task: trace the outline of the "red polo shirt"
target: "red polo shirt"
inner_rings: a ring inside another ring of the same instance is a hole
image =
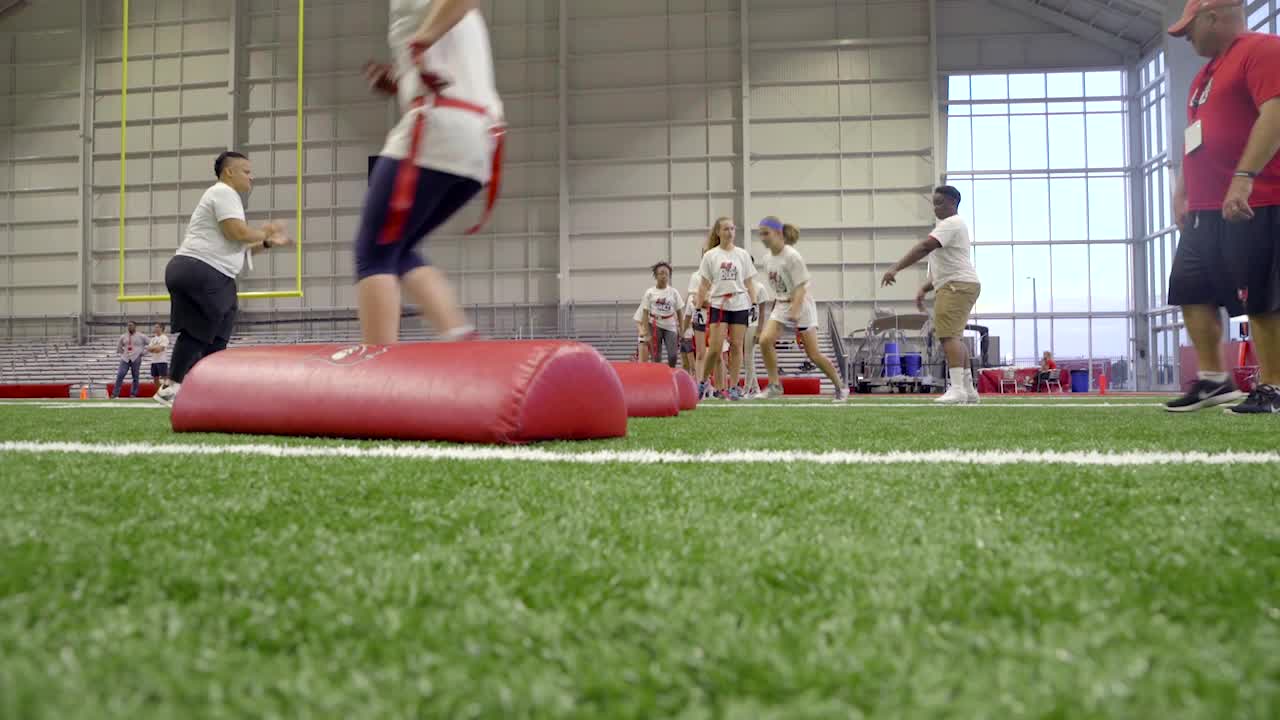
[[[1280,96],[1280,37],[1262,33],[1247,33],[1242,35],[1220,56],[1209,62],[1197,75],[1192,84],[1188,109],[1188,126],[1199,120],[1202,124],[1203,141],[1201,147],[1183,158],[1190,211],[1221,209],[1233,175],[1237,168],[1262,104]],[[1250,203],[1254,207],[1280,206],[1280,154],[1264,168],[1255,181]]]

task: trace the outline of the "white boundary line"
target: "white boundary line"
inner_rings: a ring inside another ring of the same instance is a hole
[[[232,455],[277,458],[334,458],[431,461],[499,462],[531,462],[597,465],[617,463],[650,465],[718,463],[848,465],[945,464],[989,466],[1020,464],[1041,464],[1118,467],[1123,466],[1256,465],[1280,464],[1280,453],[1127,452],[1119,453],[1040,451],[969,451],[949,450],[878,453],[850,451],[809,452],[799,451],[753,451],[690,453],[650,450],[566,452],[526,447],[388,445],[368,446],[310,446],[263,444],[130,444],[0,441],[0,454],[58,454],[101,455],[122,457],[168,455]]]
[[[1162,408],[1161,403],[1116,402],[1087,402],[1069,403],[1061,401],[1051,402],[987,402],[971,405],[942,405],[926,402],[853,402],[843,403],[821,402],[807,403],[803,402],[769,403],[744,401],[735,403],[706,403],[698,405],[698,409],[740,409],[763,408],[777,409],[798,408],[828,408],[832,409],[881,408],[906,409],[915,408],[962,408],[968,410],[987,408],[1053,408],[1057,409],[1148,408]]]
[[[128,401],[49,401],[0,401],[0,406],[12,406],[45,409],[80,409],[85,410],[98,409],[151,410],[168,408],[153,401],[132,400]]]

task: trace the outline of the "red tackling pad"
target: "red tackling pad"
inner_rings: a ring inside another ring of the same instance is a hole
[[[301,345],[252,347],[226,350],[203,359],[189,372],[173,407],[171,419],[175,432],[219,432],[303,436],[512,444],[551,440],[583,440],[626,436],[627,406],[617,374],[596,350],[582,343],[557,341],[457,342],[453,343],[409,343],[393,345]]]
[[[674,369],[673,374],[676,381],[680,411],[687,411],[696,409],[699,402],[699,394],[696,380],[686,371],[682,369]]]
[[[676,381],[672,369],[663,364],[653,363],[627,363],[617,362],[612,364],[622,384],[626,399],[627,413],[629,417],[669,417],[678,415],[680,410],[680,399]]]

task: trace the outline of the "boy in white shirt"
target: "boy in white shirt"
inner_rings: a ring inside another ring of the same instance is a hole
[[[957,212],[962,200],[961,193],[951,185],[936,188],[933,198],[934,212],[939,221],[929,237],[919,243],[882,277],[882,286],[895,285],[897,273],[928,257],[928,278],[916,295],[917,306],[923,312],[926,294],[936,290],[934,317],[935,333],[941,341],[948,362],[951,386],[945,394],[935,402],[942,404],[975,404],[980,402],[969,365],[968,351],[963,341],[963,332],[981,290],[980,281],[970,258],[971,234],[967,223]]]
[[[146,351],[150,361],[150,370],[152,378],[156,383],[158,389],[165,387],[168,383],[168,364],[166,360],[166,355],[169,345],[169,339],[165,332],[165,323],[155,323],[153,330],[153,334],[149,340]]]

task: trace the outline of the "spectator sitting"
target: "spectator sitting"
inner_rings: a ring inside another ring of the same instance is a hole
[[[1034,382],[1028,386],[1028,390],[1033,390],[1038,391],[1042,384],[1048,380],[1051,371],[1059,369],[1050,351],[1044,351],[1041,361],[1039,371]]]
[[[137,398],[139,391],[139,377],[142,358],[147,346],[148,338],[137,332],[136,323],[130,321],[127,326],[127,331],[120,337],[117,350],[120,360],[112,396],[113,400],[119,397],[126,371],[131,372],[132,380],[131,397]]]
[[[166,355],[169,345],[169,339],[165,332],[165,324],[156,322],[153,329],[153,333],[147,345],[147,353],[151,363],[151,375],[158,388],[168,385],[168,364],[166,360]]]

